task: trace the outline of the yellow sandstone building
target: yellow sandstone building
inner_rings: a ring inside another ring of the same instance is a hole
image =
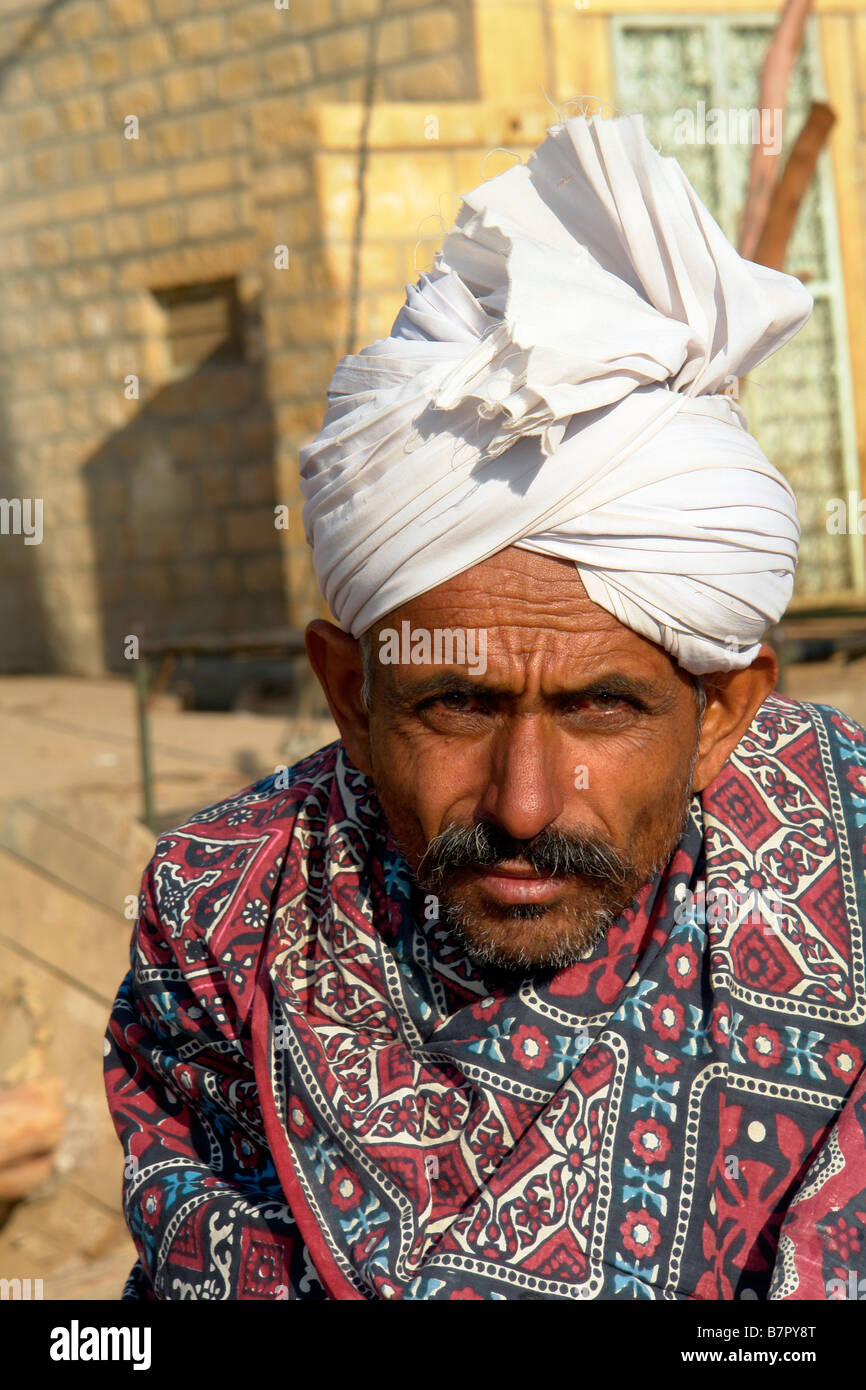
[[[723,5],[597,0],[459,0],[452,4],[389,0],[79,0],[48,7],[25,0],[0,3],[0,489],[0,670],[122,671],[126,639],[301,625],[322,608],[302,530],[296,451],[320,426],[328,380],[339,356],[387,333],[408,282],[427,266],[463,192],[527,154],[552,123],[590,96],[608,112],[643,111],[652,140],[677,158],[728,235],[736,239],[752,148],[741,136],[757,103],[759,70],[778,12],[738,0]],[[804,533],[795,601],[866,600],[866,566],[857,513],[866,449],[866,3],[816,0],[779,136],[788,150],[814,98],[829,100],[838,118],[799,216],[785,268],[805,279],[815,298],[815,314],[798,338],[745,384],[742,400],[755,434],[797,491]],[[43,499],[42,538],[37,545],[15,531],[15,501]]]

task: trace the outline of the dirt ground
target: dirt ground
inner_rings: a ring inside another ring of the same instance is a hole
[[[52,1176],[37,1192],[0,1213],[0,1278],[42,1278],[45,1299],[117,1299],[135,1254],[120,1213],[121,1151],[108,1116],[102,1085],[102,1039],[114,994],[126,970],[132,922],[126,914],[151,851],[155,834],[141,824],[141,786],[134,698],[131,683],[120,678],[0,677],[0,1020],[0,1085],[48,1076],[61,1077],[66,1099],[66,1133],[55,1153]],[[196,810],[331,741],[338,733],[329,719],[293,719],[277,714],[184,712],[172,698],[157,701],[152,718],[155,805],[161,828],[180,823]],[[846,665],[834,662],[789,667],[784,692],[794,698],[833,705],[866,725],[866,660]]]

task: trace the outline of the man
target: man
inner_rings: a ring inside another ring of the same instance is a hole
[[[777,660],[761,638],[789,602],[799,534],[792,491],[749,434],[729,386],[793,335],[812,306],[799,282],[739,259],[673,162],[656,154],[637,119],[572,118],[554,129],[528,162],[471,192],[432,272],[413,287],[389,337],[339,364],[322,432],[301,455],[307,533],[324,594],[337,621],[310,624],[307,649],[341,734],[340,740],[163,836],[145,876],[131,964],[108,1029],[107,1092],[125,1154],[125,1211],[141,1257],[126,1296],[261,1299],[787,1299],[848,1297],[863,1268],[866,992],[862,933],[866,733],[839,712],[774,696]]]

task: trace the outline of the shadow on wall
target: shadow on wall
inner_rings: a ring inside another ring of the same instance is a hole
[[[285,624],[287,605],[280,534],[276,527],[275,432],[261,367],[217,349],[190,373],[160,388],[128,426],[114,434],[86,464],[85,477],[104,639],[104,661],[108,670],[129,672],[130,636],[155,640],[202,634],[223,636]]]

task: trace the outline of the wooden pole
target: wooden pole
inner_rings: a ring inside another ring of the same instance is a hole
[[[781,270],[802,200],[811,182],[820,153],[836,120],[835,112],[824,102],[813,102],[809,114],[792,149],[782,174],[773,192],[766,219],[753,259],[762,265]]]
[[[790,77],[800,49],[806,22],[811,6],[811,0],[788,0],[767,51],[762,68],[759,91],[759,109],[785,111]],[[760,142],[754,146],[741,228],[739,250],[744,259],[754,260],[771,202],[778,158],[777,154]]]

